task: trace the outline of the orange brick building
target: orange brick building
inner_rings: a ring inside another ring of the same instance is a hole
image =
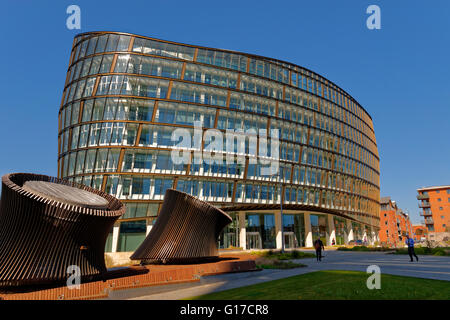
[[[412,225],[410,220],[408,214],[404,213],[397,205],[395,201],[392,201],[390,197],[382,197],[380,202],[381,206],[380,217],[380,230],[379,234],[380,242],[384,245],[392,247],[403,246],[406,234],[412,235]]]
[[[413,237],[415,241],[423,240],[428,239],[428,230],[426,226],[422,225],[414,225],[412,226],[413,230]]]
[[[429,233],[437,233],[450,232],[450,186],[438,186],[434,187],[421,188],[417,190],[418,192],[417,198],[419,201],[419,207],[421,209],[420,215],[424,217],[424,223],[428,229]]]

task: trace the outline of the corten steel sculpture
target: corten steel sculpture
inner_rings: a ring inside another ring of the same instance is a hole
[[[106,271],[104,259],[104,248],[108,234],[114,223],[125,211],[125,206],[117,199],[103,192],[86,186],[47,176],[23,173],[7,174],[2,177],[2,191],[0,207],[0,287],[52,283],[66,281],[71,274],[67,273],[68,266],[74,265],[80,268],[82,281],[103,275]]]
[[[217,242],[220,233],[225,226],[232,222],[231,217],[218,208],[191,195],[172,189],[168,189],[165,194],[164,200],[157,220],[151,231],[143,242],[130,258],[133,260],[139,260],[143,263],[187,263],[204,261],[218,258],[218,253]]]

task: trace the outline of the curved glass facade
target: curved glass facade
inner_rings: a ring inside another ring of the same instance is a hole
[[[94,32],[77,35],[74,40],[59,115],[58,176],[88,185],[115,195],[127,205],[127,211],[112,233],[108,247],[112,251],[131,251],[152,225],[167,188],[176,188],[222,207],[240,207],[239,212],[230,212],[235,220],[224,232],[220,245],[224,247],[280,247],[279,231],[283,225],[286,246],[309,246],[313,238],[321,237],[331,243],[333,239],[339,243],[371,235],[379,229],[379,158],[371,117],[350,95],[330,81],[307,69],[282,61],[248,54],[176,43],[129,34],[109,32]],[[216,151],[236,159],[235,163],[195,161],[197,152],[208,149],[205,129],[214,129],[219,132],[233,130],[246,141],[242,150],[237,147]],[[260,154],[251,153],[253,145],[260,145],[261,136],[248,133],[279,130],[279,158],[268,152],[262,162]],[[175,129],[183,128],[195,138],[195,126],[202,126],[199,143],[181,149],[172,136]],[[190,153],[190,162],[179,164],[172,160],[171,154],[175,148]],[[278,168],[276,174],[262,175],[264,164],[277,160]],[[280,212],[263,206],[279,204],[287,205],[286,217],[279,219]],[[251,210],[249,204],[259,206]],[[302,205],[301,209],[288,205]]]

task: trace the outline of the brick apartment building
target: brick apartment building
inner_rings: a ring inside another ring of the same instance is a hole
[[[423,223],[428,229],[430,240],[442,241],[450,237],[450,186],[436,186],[432,187],[421,188],[417,190],[418,192],[417,198],[419,201],[419,208],[421,208],[420,215],[424,217]]]
[[[380,202],[381,206],[380,217],[380,229],[379,236],[381,244],[387,245],[392,247],[403,246],[404,244],[404,238],[407,234],[412,236],[413,232],[412,225],[410,220],[409,215],[404,212],[397,206],[396,202],[389,197],[382,197]]]
[[[414,225],[412,226],[413,230],[413,239],[416,241],[424,240],[428,239],[428,229],[426,226],[422,225]]]

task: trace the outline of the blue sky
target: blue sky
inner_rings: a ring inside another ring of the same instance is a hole
[[[173,41],[241,51],[281,59],[312,69],[336,83],[358,100],[372,116],[381,160],[381,196],[389,195],[403,208],[410,212],[413,222],[419,222],[416,189],[423,186],[450,184],[450,1],[436,0],[431,2],[410,0],[382,1],[378,0],[264,1],[154,1],[28,1],[8,0],[1,3],[0,18],[1,34],[0,121],[0,176],[9,172],[30,172],[57,175],[57,116],[73,38],[76,33],[98,30],[129,32]],[[81,30],[67,30],[66,25],[66,9],[72,3],[81,7]],[[381,7],[381,30],[369,30],[366,26],[366,9],[371,3]]]

